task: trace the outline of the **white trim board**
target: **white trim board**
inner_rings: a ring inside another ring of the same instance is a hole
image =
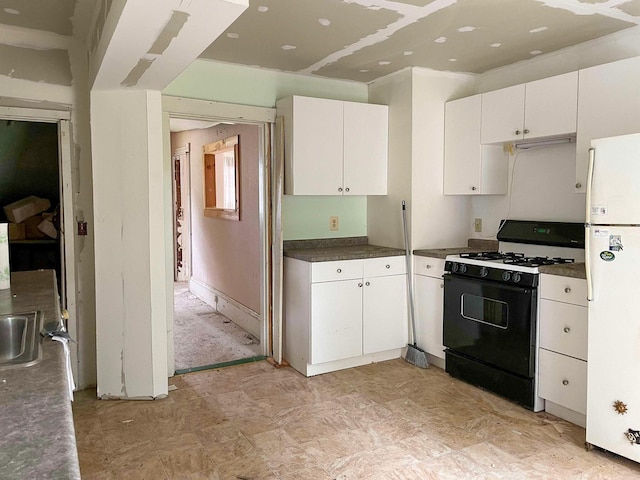
[[[210,306],[242,328],[256,337],[262,340],[262,325],[261,316],[257,313],[210,286],[198,280],[191,278],[189,282],[189,290],[195,295]]]

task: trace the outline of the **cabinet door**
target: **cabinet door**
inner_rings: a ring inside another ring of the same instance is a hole
[[[365,278],[363,297],[363,348],[364,354],[386,351],[406,346],[408,341],[408,327],[406,281],[406,275],[393,275],[393,276]]]
[[[384,105],[344,102],[344,195],[387,195],[388,134],[388,107]]]
[[[522,84],[482,94],[482,117],[481,144],[503,143],[518,140],[523,138],[524,123],[525,93],[525,85]]]
[[[362,293],[363,283],[361,279],[334,282],[314,283],[311,288],[311,348],[310,363],[316,364],[349,358],[362,355]]]
[[[443,332],[443,314],[444,284],[442,278],[430,277],[419,275],[415,275],[416,326],[416,342],[418,346],[434,356],[444,359]]]
[[[480,188],[482,148],[480,144],[481,95],[476,95],[445,103],[444,183],[444,194],[451,195],[471,194],[479,192]]]
[[[340,101],[296,96],[293,100],[293,125],[291,137],[292,145],[290,168],[284,175],[293,175],[292,182],[293,190],[287,193],[298,195],[340,195],[342,191],[343,145],[343,102]],[[285,118],[285,122],[292,120]]]
[[[640,131],[640,95],[638,95],[638,83],[640,79],[640,56],[629,59],[589,68],[579,71],[578,116],[576,154],[576,180],[575,193],[585,192],[589,151],[591,140],[594,139],[633,133]]]
[[[576,132],[578,83],[578,72],[572,72],[567,74],[555,76],[526,84],[524,138],[536,138],[549,136],[571,134]]]

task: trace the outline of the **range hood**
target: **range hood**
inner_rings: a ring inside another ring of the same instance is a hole
[[[545,147],[558,145],[571,143],[575,143],[576,139],[574,135],[569,136],[548,138],[535,139],[518,142],[514,144],[515,149],[520,150],[528,150],[528,149]]]

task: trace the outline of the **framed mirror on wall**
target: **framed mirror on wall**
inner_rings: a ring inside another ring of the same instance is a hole
[[[203,145],[204,183],[204,215],[208,217],[240,221],[240,175],[239,136],[237,135],[219,141]]]

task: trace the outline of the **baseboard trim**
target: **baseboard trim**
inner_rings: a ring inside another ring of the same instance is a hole
[[[259,314],[212,287],[192,277],[189,282],[189,290],[195,295],[210,306],[242,328],[261,340],[261,319]]]

